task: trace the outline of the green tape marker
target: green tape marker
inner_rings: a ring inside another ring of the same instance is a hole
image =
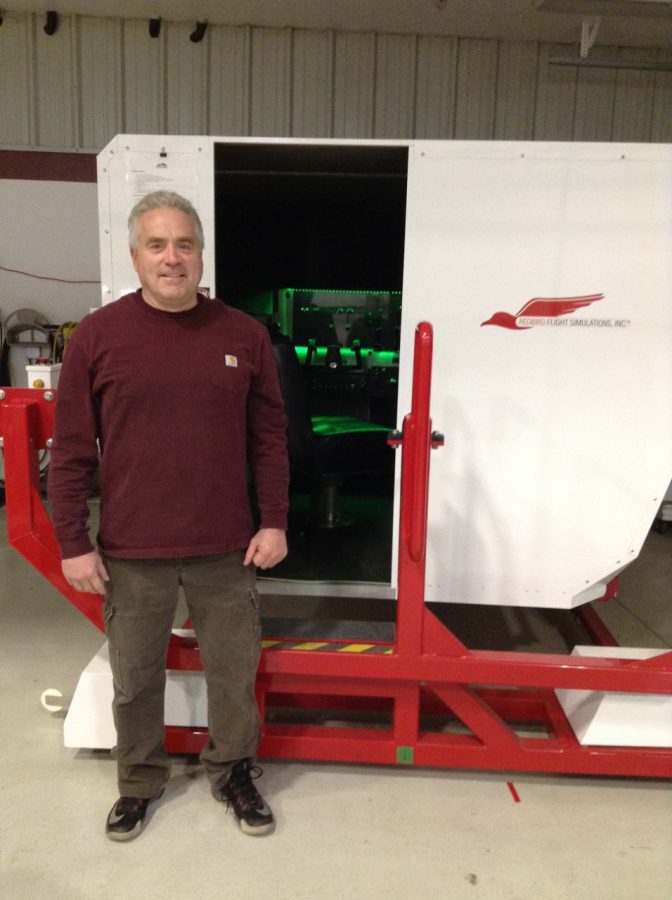
[[[412,765],[414,760],[413,759],[413,747],[398,746],[396,751],[397,763],[400,764],[407,764]]]

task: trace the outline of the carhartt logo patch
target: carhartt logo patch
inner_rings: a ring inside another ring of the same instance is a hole
[[[237,367],[238,363],[236,355],[230,355],[226,354],[225,357],[225,362],[226,366],[233,367]]]

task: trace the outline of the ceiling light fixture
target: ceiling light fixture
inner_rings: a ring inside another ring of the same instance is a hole
[[[194,30],[190,35],[190,40],[195,43],[202,41],[206,31],[208,23],[205,21],[198,21]]]
[[[590,57],[589,52],[595,43],[597,35],[602,19],[602,15],[636,15],[650,17],[668,16],[672,18],[672,4],[671,0],[596,0],[537,0],[537,10],[570,13],[601,13],[597,15],[584,15],[581,21],[580,57],[552,57],[547,62],[552,65],[600,68],[627,69],[643,71],[672,71],[672,62],[664,61]]]
[[[665,17],[672,18],[672,2],[668,0],[537,0],[536,6],[539,11],[544,11],[578,15],[583,16],[626,16],[648,18]]]
[[[594,68],[628,69],[642,71],[663,71],[668,72],[672,71],[672,62],[644,60],[639,61],[635,60],[601,58],[593,57],[555,57],[548,60],[549,64],[555,65]]]
[[[56,11],[51,10],[46,12],[46,20],[43,29],[48,36],[53,36],[58,29],[59,23],[59,17]]]

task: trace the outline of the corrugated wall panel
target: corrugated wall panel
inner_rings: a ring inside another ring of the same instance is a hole
[[[334,37],[332,32],[297,30],[293,32],[292,53],[292,111],[291,134],[298,137],[331,137],[333,128],[334,54]]]
[[[291,31],[286,29],[252,28],[251,106],[251,134],[258,136],[289,136],[291,128],[290,116],[291,102]]]
[[[614,104],[616,85],[616,70],[607,68],[580,68],[578,72],[576,106],[573,139],[580,141],[609,141],[612,136]],[[595,54],[602,58],[614,58],[619,55],[616,47],[599,47]]]
[[[179,133],[357,138],[392,138],[672,141],[672,73],[549,66],[549,57],[576,55],[576,46],[464,38],[218,26],[210,26],[202,43],[188,41],[193,24],[164,22],[157,40],[149,36],[147,19],[130,20],[61,16],[58,32],[49,38],[42,30],[42,16],[9,12],[0,31],[0,146],[98,150],[118,132]],[[627,59],[672,58],[672,51],[596,47],[591,54]]]
[[[171,23],[164,23],[167,33],[167,58],[169,63],[166,69],[166,126],[169,134],[207,134],[208,82],[208,68],[209,28],[201,42],[193,42],[188,38],[195,28],[193,23]]]
[[[80,141],[82,148],[98,151],[116,134],[123,130],[122,106],[122,84],[121,75],[122,67],[121,20],[84,17],[79,20],[81,106]]]
[[[376,43],[376,59],[373,133],[375,138],[399,139],[413,136],[417,37],[410,35],[378,35]]]
[[[482,39],[460,39],[459,46],[456,106],[455,139],[493,139],[494,132],[498,41]]]
[[[165,80],[164,76],[166,29],[162,28],[159,37],[154,39],[149,36],[147,20],[125,20],[123,24],[124,59],[124,131],[128,133],[139,133],[160,134],[165,133]]]
[[[15,146],[20,147],[33,145],[34,141],[34,105],[33,91],[34,85],[32,63],[34,59],[32,43],[33,32],[31,16],[19,16],[6,14],[0,32],[0,126],[0,143],[8,147]]]
[[[672,72],[656,72],[653,89],[651,141],[672,143]],[[658,60],[672,65],[672,50],[658,50]]]
[[[536,77],[538,66],[538,44],[531,42],[503,42],[499,42],[497,79],[495,126],[495,138],[501,140],[532,140],[534,133],[534,127],[536,92]]]
[[[455,98],[457,74],[458,39],[454,37],[443,37],[421,36],[418,40],[418,52],[415,109],[415,137],[425,139],[449,139],[453,137],[455,124]]]
[[[208,130],[210,134],[226,136],[247,136],[250,131],[250,73],[251,51],[251,29],[247,27],[228,27],[220,26],[212,29],[210,37],[210,69],[209,82],[210,86],[209,119]]]
[[[76,54],[76,30],[75,17],[62,17],[57,32],[51,36],[46,35],[42,27],[36,27],[34,45],[36,69],[37,122],[36,141],[39,146],[50,148],[77,148],[79,132],[78,123],[78,96],[79,86],[76,81],[78,68]]]
[[[652,110],[651,99],[653,95],[656,72],[651,72],[624,69],[616,71],[616,79],[612,141],[645,142],[651,140]],[[635,48],[619,49],[619,58],[626,60],[635,60],[655,61],[657,53],[655,49]]]
[[[558,44],[541,44],[539,47],[534,129],[533,136],[535,140],[564,141],[572,140],[574,127],[574,117],[577,87],[577,70],[573,67],[553,65],[548,62],[553,57],[568,57],[576,54],[576,49],[570,45]]]
[[[348,137],[369,138],[373,137],[373,116],[375,65],[375,35],[368,33],[337,33],[335,41],[334,102],[334,137]]]

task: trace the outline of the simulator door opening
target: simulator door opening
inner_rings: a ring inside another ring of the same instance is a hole
[[[215,145],[216,296],[262,320],[272,335],[288,415],[291,470],[289,556],[270,576],[279,580],[304,583],[304,591],[324,590],[325,583],[347,583],[346,592],[357,594],[357,585],[365,585],[368,594],[377,584],[385,597],[391,581],[395,452],[386,443],[387,432],[396,427],[404,249],[408,150],[407,146],[219,143]]]

